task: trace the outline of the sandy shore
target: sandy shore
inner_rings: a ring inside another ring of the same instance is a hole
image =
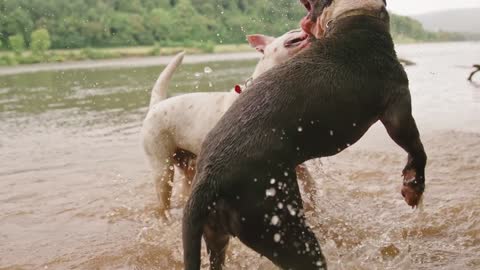
[[[165,65],[169,63],[173,56],[157,56],[155,57],[142,57],[117,59],[99,60],[94,60],[74,62],[56,63],[25,65],[10,67],[0,67],[0,76],[47,71],[56,71],[78,69],[89,69],[112,68],[120,68],[143,67]],[[235,61],[255,59],[261,56],[256,52],[239,52],[237,53],[200,54],[196,55],[186,55],[184,62],[188,64],[223,61]]]

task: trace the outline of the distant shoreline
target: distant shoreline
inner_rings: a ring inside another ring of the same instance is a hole
[[[11,66],[0,67],[0,76],[16,75],[16,74],[66,70],[89,69],[118,68],[126,68],[143,67],[167,65],[169,63],[173,56],[154,56],[150,57],[137,57],[113,59],[79,61],[73,62],[51,63],[47,63]],[[228,61],[237,61],[258,59],[261,55],[257,52],[251,52],[218,53],[204,54],[187,54],[183,62],[187,64],[205,63],[209,62]]]

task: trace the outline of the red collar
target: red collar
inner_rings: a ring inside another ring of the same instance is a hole
[[[240,85],[235,85],[234,89],[236,93],[241,94],[243,91],[242,86]],[[244,84],[246,89],[247,88],[252,84],[251,83],[253,82],[253,78],[251,76],[250,78],[246,80]]]
[[[242,93],[242,89],[240,85],[235,85],[234,89],[236,93],[241,94]]]

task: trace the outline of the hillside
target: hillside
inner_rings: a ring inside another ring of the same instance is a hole
[[[438,30],[455,32],[470,33],[480,33],[480,8],[473,9],[464,9],[452,10],[430,13],[419,15],[413,17],[418,20],[422,23],[425,28],[431,31],[438,31]]]
[[[174,46],[211,47],[215,44],[245,43],[245,34],[260,33],[278,35],[299,26],[299,21],[307,12],[296,0],[126,0],[0,0],[0,48],[9,49],[16,47],[20,50],[25,46],[30,47],[31,35],[34,30],[41,28],[47,29],[52,43],[46,42],[54,49],[100,47],[141,46],[157,44],[161,46]],[[395,38],[404,41],[424,41],[457,40],[463,38],[446,33],[438,34],[425,31],[420,23],[407,17],[392,16],[392,33]]]

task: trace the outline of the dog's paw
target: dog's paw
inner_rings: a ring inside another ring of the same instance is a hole
[[[404,178],[403,185],[401,193],[405,200],[407,204],[413,208],[417,207],[420,202],[425,188],[424,181],[420,181],[417,176],[415,170],[406,170],[403,174]]]

